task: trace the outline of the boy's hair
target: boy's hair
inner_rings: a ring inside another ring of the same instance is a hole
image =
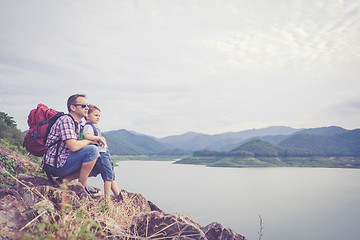
[[[89,103],[89,107],[88,114],[89,114],[94,111],[97,110],[101,112],[99,108],[97,106],[90,104]]]
[[[73,94],[75,95],[71,95],[68,99],[67,103],[67,107],[70,114],[71,108],[70,110],[70,106],[76,104],[77,99],[78,97],[82,97],[86,98],[86,95],[84,94]]]

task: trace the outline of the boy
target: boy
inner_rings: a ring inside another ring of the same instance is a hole
[[[101,173],[102,178],[104,182],[104,196],[106,201],[110,201],[110,191],[114,192],[114,196],[118,196],[120,192],[116,183],[114,169],[112,160],[110,159],[110,155],[106,144],[104,145],[98,145],[100,156],[96,165],[99,169]],[[102,136],[100,131],[95,125],[99,123],[100,119],[100,110],[97,106],[93,105],[89,105],[88,115],[85,117],[87,122],[84,127],[83,131],[84,139],[92,141],[102,142],[106,142],[105,138]]]

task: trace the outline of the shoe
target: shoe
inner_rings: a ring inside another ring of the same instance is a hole
[[[121,194],[121,193],[120,191],[119,195],[115,196],[111,196],[111,200],[115,202],[119,202],[123,200],[123,198]]]
[[[102,192],[95,188],[90,186],[85,186],[85,190],[89,195],[93,197],[97,197],[102,195]]]
[[[55,180],[56,183],[60,185],[63,183],[63,182],[61,177],[57,177]]]

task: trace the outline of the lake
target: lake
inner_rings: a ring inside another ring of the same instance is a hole
[[[231,228],[249,240],[259,239],[259,214],[262,218],[264,223],[262,240],[325,240],[358,239],[360,235],[360,169],[295,168],[217,168],[194,165],[187,165],[173,164],[169,161],[118,161],[115,168],[117,181],[120,188],[132,192],[139,192],[165,212],[179,212],[187,215],[204,226],[214,221],[219,222],[225,227]],[[88,184],[104,189],[101,177],[89,178]]]

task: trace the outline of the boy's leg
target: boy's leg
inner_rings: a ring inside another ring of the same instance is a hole
[[[100,158],[97,163],[97,167],[98,167],[101,173],[102,178],[104,182],[104,196],[106,200],[110,199],[110,195],[111,191],[113,192],[116,197],[120,194],[117,184],[115,180],[115,176],[113,164],[111,159],[110,158],[110,154],[107,150],[107,152],[100,152]]]
[[[104,181],[104,194],[105,200],[110,200],[110,195],[112,183],[111,181]]]
[[[114,194],[114,196],[118,196],[120,193],[119,189],[115,180],[114,180],[112,181],[111,182],[111,189]]]

